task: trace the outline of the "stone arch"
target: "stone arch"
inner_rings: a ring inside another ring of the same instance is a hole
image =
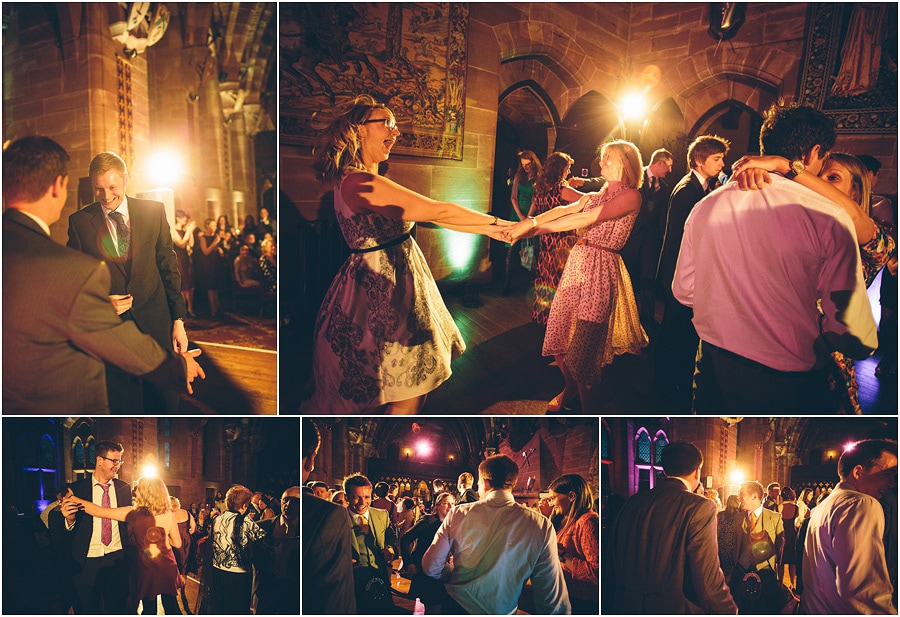
[[[500,89],[504,92],[517,82],[526,79],[532,80],[543,88],[558,110],[567,110],[571,101],[576,100],[582,93],[584,85],[590,83],[598,71],[594,61],[576,41],[558,25],[547,22],[523,20],[499,24],[493,28],[500,50]]]
[[[767,51],[762,58],[754,57],[751,61],[749,49],[732,51],[726,61],[724,52],[718,53],[714,50],[692,55],[677,64],[675,70],[667,72],[665,79],[684,113],[687,127],[695,127],[705,113],[717,104],[730,99],[755,110],[763,110],[786,92],[785,84],[793,84],[798,75],[800,59],[773,47]]]

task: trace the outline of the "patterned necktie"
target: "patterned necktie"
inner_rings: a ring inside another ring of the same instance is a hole
[[[749,515],[749,530],[752,531],[755,527],[757,521],[757,517],[755,516],[754,512],[750,512]]]
[[[130,232],[125,222],[123,214],[117,211],[114,211],[109,214],[110,219],[112,219],[116,227],[118,249],[120,257],[128,257],[128,254],[130,246]]]
[[[362,530],[364,535],[369,535],[370,530],[368,522],[364,516],[359,516],[359,525]]]
[[[104,546],[109,546],[112,539],[112,520],[104,517],[101,521],[101,541]],[[109,494],[109,490],[110,486],[108,485],[99,485],[103,491],[103,495],[101,501],[101,507],[110,508],[111,504]]]

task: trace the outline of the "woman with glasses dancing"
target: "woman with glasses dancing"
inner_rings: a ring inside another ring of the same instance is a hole
[[[452,203],[433,200],[379,175],[379,164],[387,160],[400,134],[392,111],[369,95],[360,95],[341,107],[314,152],[316,177],[334,190],[334,205],[337,221],[352,253],[338,273],[325,296],[315,324],[313,363],[313,394],[300,405],[301,413],[324,414],[379,412],[410,415],[421,410],[428,394],[451,376],[450,363],[466,349],[462,337],[444,303],[418,244],[409,236],[416,222],[431,222],[452,230],[485,235],[498,239],[506,221]]]

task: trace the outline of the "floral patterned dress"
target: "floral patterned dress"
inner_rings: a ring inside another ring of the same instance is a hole
[[[542,351],[544,356],[566,355],[566,364],[576,381],[582,384],[599,384],[601,368],[612,362],[615,356],[627,353],[637,353],[648,344],[648,338],[641,325],[630,279],[619,252],[627,239],[637,216],[636,212],[614,219],[601,221],[586,229],[578,243],[572,248],[552,304]],[[585,213],[615,198],[624,185],[611,194],[604,190],[594,196],[584,208]]]
[[[352,254],[338,272],[324,299],[315,324],[313,367],[314,391],[311,398],[301,404],[301,413],[320,414],[362,413],[391,402],[413,398],[429,393],[451,376],[450,362],[465,351],[463,339],[443,301],[420,248],[411,236],[395,243],[411,231],[415,223],[385,217],[379,214],[356,214],[343,202],[339,185],[335,190],[335,212],[342,233],[351,250],[378,249]]]
[[[836,350],[831,353],[835,363],[829,376],[829,385],[832,393],[839,401],[839,413],[858,415],[862,413],[858,395],[858,382],[856,376],[855,366],[852,359],[845,356]],[[890,259],[896,255],[896,244],[890,235],[892,230],[890,224],[873,219],[876,229],[872,239],[860,246],[860,253],[864,279],[867,288],[871,285],[880,270]]]
[[[553,299],[570,252],[578,239],[577,232],[573,231],[552,233],[539,236],[540,245],[534,282],[535,299],[533,305],[532,321],[546,326]],[[562,204],[561,195],[563,184],[559,183],[546,193],[537,193],[534,197],[535,217]]]

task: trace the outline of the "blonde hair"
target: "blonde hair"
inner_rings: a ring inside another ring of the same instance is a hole
[[[113,152],[104,152],[95,156],[92,160],[89,167],[89,177],[94,177],[105,173],[112,170],[118,172],[124,176],[127,175],[127,167],[125,161],[117,154]]]
[[[228,490],[226,494],[226,503],[229,510],[237,511],[246,505],[249,504],[252,494],[250,490],[242,485],[235,485]]]
[[[170,497],[165,483],[160,477],[145,477],[139,479],[135,488],[133,503],[134,507],[139,508],[146,508],[154,515],[160,515],[165,513],[171,511]]]
[[[313,151],[314,159],[313,166],[316,178],[326,184],[336,184],[341,178],[345,170],[351,167],[366,168],[362,159],[360,138],[358,129],[376,109],[388,109],[386,105],[378,102],[371,95],[359,95],[337,108],[335,120],[322,132]]]
[[[823,170],[832,162],[844,167],[849,173],[851,177],[851,193],[849,197],[854,200],[867,215],[870,215],[871,203],[871,183],[867,169],[861,160],[855,156],[847,153],[839,152],[831,152],[826,159]]]
[[[177,510],[181,509],[181,504],[179,498],[178,498],[174,496],[170,496],[170,500],[171,508],[173,512]]]
[[[640,152],[636,146],[630,142],[622,140],[616,140],[603,145],[601,151],[601,159],[606,154],[607,150],[612,149],[618,156],[623,168],[622,177],[622,181],[628,186],[636,189],[640,188],[643,182],[642,164],[642,160]]]

